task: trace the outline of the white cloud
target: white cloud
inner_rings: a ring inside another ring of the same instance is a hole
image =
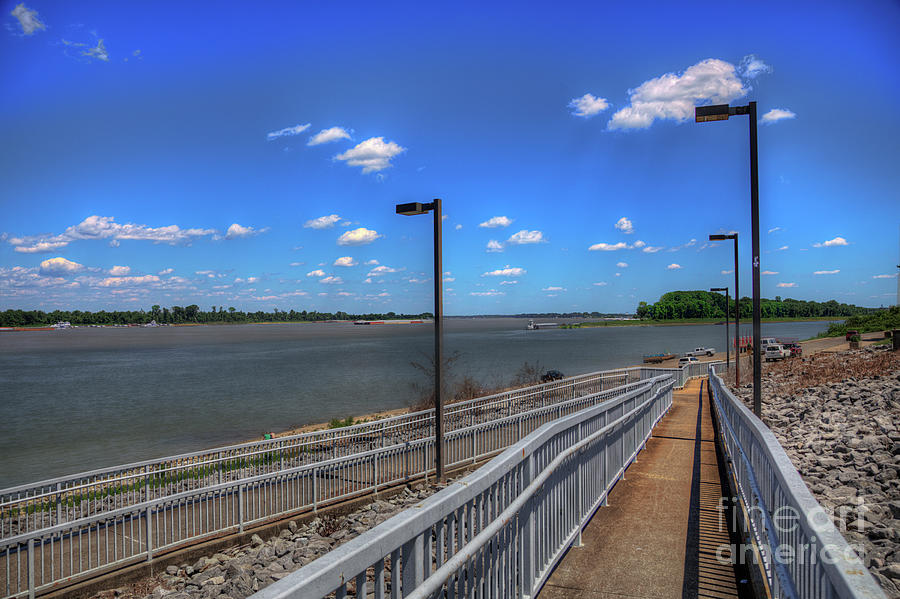
[[[470,296],[478,296],[485,297],[498,296],[505,295],[505,292],[494,290],[492,289],[487,291],[481,292],[470,292]]]
[[[784,246],[779,247],[777,251],[784,251],[789,249],[789,247],[788,245],[784,245]]]
[[[288,265],[292,267],[297,267],[302,266],[306,264],[305,262],[292,262]]]
[[[671,263],[673,264],[669,264],[666,268],[669,270],[675,270],[682,269],[682,266],[676,263]]]
[[[61,257],[56,257],[45,260],[40,263],[40,268],[42,272],[50,274],[70,274],[78,272],[84,269],[83,265],[66,259]]]
[[[760,122],[767,125],[770,125],[783,120],[796,118],[796,114],[788,109],[775,108],[770,110],[761,117]]]
[[[266,137],[269,142],[284,136],[293,136],[301,134],[309,128],[312,124],[308,123],[306,124],[289,127],[276,131],[268,133]]]
[[[617,268],[626,268],[629,266],[628,263],[624,262],[619,262],[616,264]]]
[[[364,228],[361,227],[344,233],[338,238],[337,243],[339,245],[346,246],[363,245],[371,243],[382,236],[375,231]]]
[[[325,272],[321,269],[317,269],[317,270],[310,271],[310,272],[305,275],[308,277],[321,277],[325,276]]]
[[[635,248],[642,248],[647,244],[641,240],[636,240],[638,241],[635,241],[632,247]]]
[[[602,243],[598,243],[590,246],[588,251],[615,251],[623,249],[629,249],[629,245],[624,242],[619,242],[615,244]]]
[[[819,243],[814,243],[812,246],[818,248],[823,247],[845,246],[849,245],[846,239],[839,236],[829,240]]]
[[[542,291],[548,292],[552,292],[565,291],[566,289],[562,287],[556,286],[549,286],[547,287],[542,289]]]
[[[732,270],[721,270],[721,274],[724,275],[728,275],[733,274],[734,271]]]
[[[488,228],[507,227],[514,221],[505,216],[494,216],[488,220],[481,223],[478,226],[482,228]]]
[[[373,137],[362,142],[353,148],[335,156],[334,159],[344,161],[350,166],[361,166],[364,174],[383,170],[392,166],[390,160],[407,149],[393,142],[385,143],[383,137]]]
[[[364,264],[368,266],[378,265],[379,264],[378,260],[374,259],[367,260]]]
[[[518,245],[529,244],[544,243],[545,240],[541,231],[533,230],[535,231],[529,231],[524,229],[512,235],[505,243],[509,245]]]
[[[824,270],[816,271],[812,274],[817,275],[830,275],[839,273],[840,272],[839,268],[834,270]]]
[[[323,278],[318,282],[325,284],[342,284],[343,282],[342,278],[338,276],[328,276]]]
[[[97,45],[93,47],[89,47],[80,53],[82,55],[91,58],[95,58],[102,61],[107,62],[110,60],[103,39],[99,39]]]
[[[398,269],[392,268],[385,265],[379,265],[372,269],[367,275],[369,277],[376,276],[380,276],[385,274],[394,273],[398,272]]]
[[[630,105],[617,111],[608,123],[608,129],[637,129],[650,127],[656,119],[669,119],[681,122],[693,117],[695,106],[699,104],[725,104],[745,95],[749,90],[737,76],[734,65],[718,59],[707,59],[687,68],[682,74],[668,73],[645,82],[635,89],[629,90]]]
[[[160,275],[166,275],[170,274],[175,271],[174,270],[173,268],[167,268],[163,270],[158,272],[157,274]]]
[[[25,35],[31,35],[38,30],[46,30],[45,24],[39,20],[37,11],[27,8],[24,3],[19,3],[9,14],[17,18]]]
[[[498,283],[501,285],[514,285],[518,284],[518,280],[505,280]]]
[[[15,251],[23,253],[35,253],[49,251],[63,247],[76,240],[98,240],[103,239],[126,240],[142,240],[168,244],[189,243],[195,238],[215,234],[215,229],[182,229],[176,225],[172,225],[155,228],[130,223],[124,224],[115,223],[114,217],[103,217],[94,215],[87,218],[77,225],[71,226],[59,235],[45,236],[38,235],[14,238],[9,238],[8,242],[15,247]]]
[[[115,276],[119,276],[128,275],[131,270],[129,266],[122,266],[116,265],[109,269],[108,274]]]
[[[754,55],[751,54],[743,58],[739,66],[739,70],[742,77],[748,79],[753,79],[761,74],[771,72],[772,68]]]
[[[882,279],[895,278],[899,275],[896,273],[892,274],[885,274],[875,275],[871,278],[878,279]]]
[[[778,271],[774,271],[766,270],[759,273],[762,275],[776,275],[780,273]],[[731,272],[733,271],[728,271]]]
[[[451,277],[447,276],[449,277],[445,277],[441,280],[444,282],[452,282],[456,280],[455,277]]]
[[[516,277],[525,275],[527,271],[525,269],[518,267],[511,267],[507,264],[504,268],[486,272],[481,275],[482,277],[489,276]]]
[[[782,230],[781,227],[777,226],[768,230],[768,232],[769,234]]]
[[[625,217],[621,217],[615,224],[615,228],[627,234],[631,234],[634,230],[632,221]]]
[[[797,284],[793,282],[789,282],[791,283],[779,283],[778,282],[777,287],[782,288],[792,288],[797,286]]]
[[[594,116],[607,109],[609,105],[605,98],[596,97],[589,93],[585,93],[582,97],[572,99],[567,106],[573,109],[572,114],[576,116],[587,118]]]
[[[333,227],[342,218],[335,214],[331,214],[306,221],[303,228],[324,229]]]
[[[648,247],[644,247],[642,251],[645,253],[649,253],[651,254],[656,253],[664,249],[664,247],[662,246],[646,246]]]
[[[97,285],[103,287],[112,287],[138,285],[150,283],[155,283],[160,281],[159,277],[155,275],[145,275],[141,276],[108,277],[98,282]]]
[[[592,284],[595,286],[607,286],[608,284],[608,283],[604,281],[599,281],[601,282],[596,282]]]
[[[493,239],[488,241],[486,248],[486,252],[503,252],[504,248],[503,244],[496,240]]]
[[[252,236],[260,234],[268,231],[268,227],[260,229],[255,229],[250,226],[245,227],[234,222],[228,229],[225,235],[225,239],[232,239]]]
[[[330,127],[332,128],[324,129],[310,138],[307,145],[310,146],[318,145],[335,141],[342,139],[350,139],[350,134],[344,129],[340,127]]]
[[[350,267],[355,266],[359,263],[350,256],[338,257],[332,265],[337,266]]]
[[[456,224],[458,225],[455,225],[455,230],[461,230],[463,227],[464,226],[460,224]]]

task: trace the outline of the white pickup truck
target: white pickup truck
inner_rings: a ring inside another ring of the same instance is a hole
[[[791,351],[780,344],[770,344],[765,347],[764,355],[765,361],[773,361],[782,360],[791,356]]]
[[[685,353],[684,356],[713,356],[715,352],[715,349],[711,347],[698,347],[691,351]]]

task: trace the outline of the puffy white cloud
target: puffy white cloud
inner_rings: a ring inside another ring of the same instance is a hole
[[[486,272],[481,275],[482,277],[489,276],[515,277],[522,276],[528,272],[524,269],[519,267],[511,267],[507,264],[504,268]]]
[[[837,274],[841,271],[838,269],[834,269],[836,270],[826,270],[814,271],[813,275],[828,275]]]
[[[353,148],[335,156],[334,159],[344,161],[350,166],[361,166],[363,174],[383,170],[392,166],[390,160],[407,149],[393,142],[384,143],[384,137],[373,137],[362,142]]]
[[[687,68],[682,74],[668,73],[645,82],[635,89],[629,90],[630,105],[617,111],[612,117],[608,125],[609,129],[638,129],[650,127],[656,119],[666,119],[684,121],[694,116],[694,106],[701,104],[725,104],[745,95],[749,90],[738,77],[734,65],[718,59],[707,59]]]
[[[566,289],[562,287],[558,286],[549,286],[547,287],[542,289],[542,291],[548,292],[552,292],[565,291]]]
[[[846,239],[839,236],[829,240],[819,243],[814,243],[812,246],[818,248],[822,247],[826,247],[845,246],[849,245]]]
[[[594,244],[589,247],[589,251],[615,251],[625,249],[630,249],[628,245],[624,242],[619,242],[614,244],[602,243]]]
[[[338,276],[328,276],[323,278],[318,282],[325,284],[342,284],[343,282],[342,278]]]
[[[505,292],[495,290],[491,289],[491,290],[480,292],[470,292],[470,295],[473,296],[488,297],[505,295]]]
[[[24,34],[31,35],[40,30],[45,30],[46,26],[39,18],[38,13],[34,10],[27,8],[24,3],[19,3],[9,14],[17,18]]]
[[[486,252],[503,252],[504,248],[503,244],[496,240],[493,239],[488,241],[486,248]]]
[[[310,272],[305,275],[308,277],[323,277],[325,276],[325,272],[321,269],[317,269],[317,270],[310,271]]]
[[[132,269],[128,266],[122,266],[116,265],[109,269],[108,274],[115,276],[119,276],[128,275]]]
[[[379,264],[378,260],[374,259],[371,259],[367,261],[366,260],[365,265],[370,266],[377,265]]]
[[[793,282],[786,283],[782,282],[777,284],[777,287],[782,288],[790,288],[797,287],[797,284]]]
[[[772,68],[754,55],[751,54],[743,58],[739,66],[739,71],[742,77],[748,79],[753,79],[761,74],[771,72]]]
[[[762,275],[776,275],[781,274],[777,271],[774,271],[766,270],[759,273]],[[731,272],[733,271],[729,271],[729,273]]]
[[[477,225],[482,228],[488,228],[507,227],[514,221],[505,216],[495,216]]]
[[[141,276],[133,276],[111,277],[106,278],[98,282],[97,285],[101,287],[112,287],[138,285],[150,283],[156,283],[160,281],[159,277],[155,275],[145,275]]]
[[[463,227],[464,226],[460,224],[456,224],[458,225],[455,225],[455,230],[461,230]]]
[[[337,266],[350,267],[355,266],[359,263],[350,256],[338,257],[332,265]]]
[[[303,125],[298,125],[284,128],[280,130],[268,133],[266,137],[269,142],[284,136],[293,136],[301,134],[309,128],[312,124],[308,123]]]
[[[675,270],[682,269],[682,266],[676,263],[671,263],[673,264],[669,264],[666,268],[669,270]]]
[[[7,242],[16,247],[16,252],[35,253],[63,247],[76,240],[99,240],[103,239],[124,240],[142,240],[168,244],[188,243],[195,238],[215,234],[216,230],[194,228],[182,229],[176,225],[172,225],[154,228],[132,223],[122,224],[116,223],[113,217],[94,216],[90,216],[80,223],[69,227],[62,234],[50,236],[32,236],[9,238]]]
[[[303,227],[305,228],[322,229],[331,228],[342,219],[338,214],[331,214],[306,221]]]
[[[760,122],[764,124],[769,125],[787,119],[792,119],[796,118],[796,114],[788,109],[775,108],[770,110],[761,117]]]
[[[638,241],[635,241],[632,247],[635,248],[643,248],[647,244],[641,240],[636,240]]]
[[[509,245],[518,245],[542,243],[545,243],[542,232],[536,230],[532,231],[524,230],[524,229],[512,235],[505,243]]]
[[[621,217],[615,224],[615,228],[627,234],[631,234],[634,230],[632,221],[625,217]]]
[[[40,270],[45,273],[52,274],[70,274],[78,272],[84,269],[83,265],[66,259],[62,257],[56,257],[45,260],[40,263]]]
[[[624,262],[619,262],[616,264],[617,268],[626,268],[629,266],[628,263]]]
[[[371,243],[382,236],[377,233],[376,231],[361,227],[353,230],[347,231],[340,236],[337,241],[338,245],[347,246],[363,245]]]
[[[225,239],[231,239],[247,237],[260,234],[268,231],[268,227],[260,229],[255,229],[251,226],[243,226],[237,223],[234,223],[229,226],[225,235]]]
[[[607,109],[609,105],[606,99],[594,96],[589,93],[587,93],[582,96],[571,100],[567,107],[573,108],[572,115],[588,118],[594,116]]]
[[[332,128],[324,129],[310,138],[307,145],[310,146],[318,145],[335,141],[342,139],[350,139],[350,134],[344,129],[340,127],[330,127]]]
[[[173,268],[167,268],[160,271],[156,274],[163,276],[161,275],[166,275],[170,274],[175,271],[174,270]]]
[[[647,246],[642,249],[643,253],[647,253],[651,254],[656,253],[664,249],[664,247],[662,246]]]
[[[386,274],[395,273],[399,270],[383,265],[379,265],[372,269],[367,275],[369,277],[376,276],[380,276]]]

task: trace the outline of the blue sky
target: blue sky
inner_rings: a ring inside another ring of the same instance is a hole
[[[693,105],[758,101],[763,295],[879,306],[895,303],[900,226],[900,113],[895,105],[900,95],[900,6],[895,2],[756,3],[752,11],[685,3],[566,3],[540,6],[523,3],[268,3],[263,10],[245,3],[95,2],[44,2],[0,2],[0,130],[5,145],[0,162],[0,308],[147,309],[153,304],[360,312],[418,312],[432,309],[431,216],[395,216],[395,203],[443,198],[445,309],[448,314],[578,311],[627,312],[667,291],[733,285],[731,246],[707,243],[709,233],[738,231],[742,295],[751,293],[748,117],[695,125]]]

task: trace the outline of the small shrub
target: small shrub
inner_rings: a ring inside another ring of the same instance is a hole
[[[346,427],[353,425],[355,423],[354,418],[351,416],[344,419],[334,418],[329,423],[328,428],[331,429]]]

